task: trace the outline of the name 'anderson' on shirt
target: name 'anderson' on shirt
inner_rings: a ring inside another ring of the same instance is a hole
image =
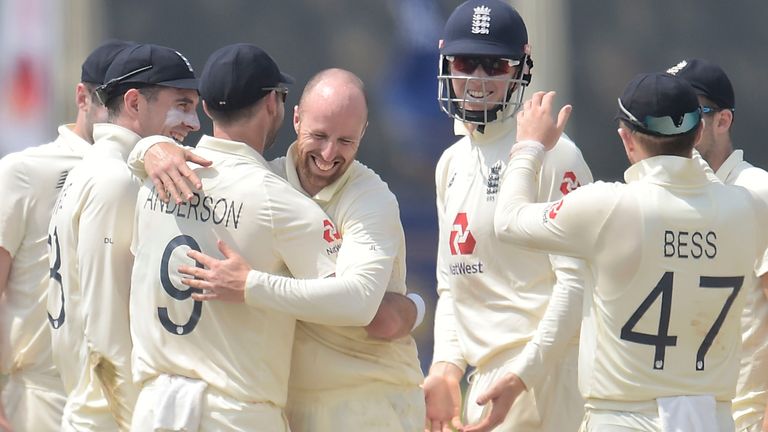
[[[215,197],[195,192],[189,202],[183,202],[178,204],[173,201],[166,203],[161,200],[154,187],[151,194],[147,196],[143,207],[150,210],[174,215],[179,218],[192,219],[206,223],[210,221],[217,225],[223,225],[228,228],[231,224],[237,230],[244,203],[221,197]]]

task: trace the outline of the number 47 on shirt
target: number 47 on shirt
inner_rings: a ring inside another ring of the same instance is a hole
[[[668,346],[677,346],[677,336],[672,336],[668,334],[671,309],[674,273],[669,271],[664,274],[655,287],[640,305],[621,329],[621,339],[640,344],[655,346],[655,351],[653,368],[659,370],[664,368],[665,351]],[[730,309],[742,286],[744,277],[716,277],[700,276],[699,283],[699,288],[728,288],[732,289],[715,321],[705,336],[697,352],[695,366],[697,370],[705,370],[705,357],[720,329]],[[656,301],[661,295],[661,309],[657,334],[649,334],[633,331],[637,324]]]

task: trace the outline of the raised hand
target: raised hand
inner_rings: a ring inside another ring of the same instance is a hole
[[[529,140],[538,142],[545,146],[545,150],[551,150],[556,144],[563,132],[570,116],[572,109],[572,105],[566,105],[559,110],[556,124],[552,115],[554,98],[556,93],[552,91],[550,92],[536,92],[529,101],[524,104],[524,109],[517,114],[517,142]]]

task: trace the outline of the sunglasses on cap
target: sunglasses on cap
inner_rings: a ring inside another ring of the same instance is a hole
[[[623,106],[620,97],[618,103],[620,109],[628,118],[631,123],[647,131],[665,136],[676,135],[688,132],[695,128],[701,119],[701,108],[698,108],[694,111],[685,113],[679,125],[675,124],[671,116],[653,117],[655,116],[646,116],[643,122],[639,120]]]
[[[285,103],[287,98],[287,95],[289,91],[287,88],[283,87],[266,87],[261,89],[261,90],[266,91],[274,91],[281,96],[282,102]]]
[[[453,69],[461,73],[467,74],[471,74],[476,70],[478,66],[481,66],[488,76],[496,76],[510,73],[514,67],[519,65],[521,61],[497,57],[458,56],[446,56],[446,58],[452,65]]]
[[[728,110],[728,111],[735,112],[735,108],[726,108],[714,107],[702,105],[701,108],[703,114],[710,114]]]
[[[151,65],[147,65],[127,73],[121,76],[111,79],[105,83],[97,87],[94,91],[94,93],[102,104],[105,105],[108,99],[110,89],[119,84],[123,81],[136,75],[142,72],[152,69],[154,67]]]

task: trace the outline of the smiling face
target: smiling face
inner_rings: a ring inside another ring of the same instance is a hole
[[[462,58],[457,56],[456,61],[449,61],[450,75],[454,77],[451,81],[455,95],[459,100],[459,105],[462,109],[470,111],[481,111],[491,109],[503,102],[510,88],[511,78],[517,72],[517,67],[507,67],[507,59],[495,59],[491,58],[483,59],[483,63],[474,63],[465,61],[459,62]],[[486,67],[496,72],[503,69],[498,65],[503,65],[505,73],[490,75],[486,72]],[[475,67],[470,73],[466,64]]]
[[[140,110],[140,116],[139,121],[143,132],[142,136],[159,135],[164,135],[172,138],[179,142],[183,141],[190,132],[199,130],[200,125],[196,110],[199,99],[197,90],[162,87],[150,97],[141,96],[144,109]]]
[[[297,133],[296,160],[298,175],[303,188],[309,195],[314,195],[341,177],[355,159],[359,145],[367,124],[367,109],[364,98],[360,90],[342,81],[327,80],[318,84],[302,97],[300,104],[294,110],[294,127]]]

